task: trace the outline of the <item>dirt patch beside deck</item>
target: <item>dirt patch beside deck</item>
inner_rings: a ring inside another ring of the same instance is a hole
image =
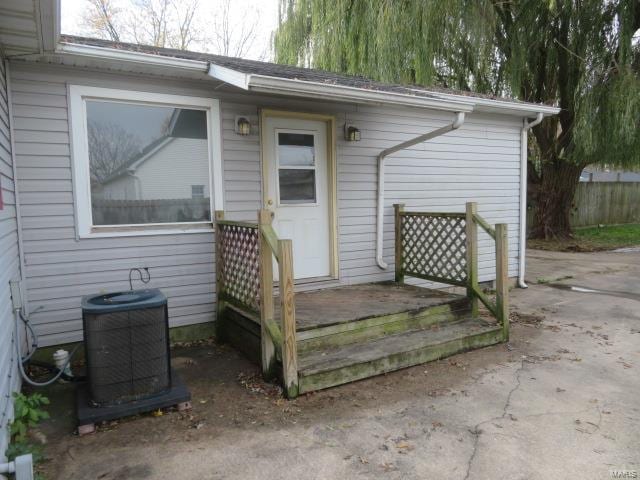
[[[74,435],[72,385],[57,386],[48,392],[52,400],[52,420],[42,427],[48,438],[44,472],[47,479],[257,479],[272,478],[339,479],[362,478],[416,479],[433,478],[478,479],[610,478],[611,470],[640,470],[638,447],[640,443],[640,321],[638,301],[630,297],[593,295],[532,283],[528,290],[514,290],[511,342],[285,401],[277,388],[261,381],[258,370],[230,347],[214,345],[175,349],[173,363],[193,394],[193,411],[187,414],[171,411],[159,416],[149,414],[106,424],[96,434],[80,438]],[[573,254],[538,251],[530,257],[529,277],[572,277],[562,282],[621,292],[640,293],[640,253]]]

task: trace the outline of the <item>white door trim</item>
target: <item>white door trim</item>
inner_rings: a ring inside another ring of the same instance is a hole
[[[268,109],[260,109],[260,152],[262,168],[262,194],[263,208],[272,207],[266,204],[269,198],[279,198],[279,194],[275,197],[270,197],[269,184],[268,180],[271,166],[275,160],[265,150],[267,132],[264,127],[266,118],[270,117],[290,119],[304,119],[325,122],[327,143],[326,147],[327,165],[327,188],[329,203],[328,210],[329,214],[330,246],[330,275],[327,279],[339,279],[338,246],[337,207],[337,169],[335,117],[331,115]],[[301,283],[309,279],[300,279]]]

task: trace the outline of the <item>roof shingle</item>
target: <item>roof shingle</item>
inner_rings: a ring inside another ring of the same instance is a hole
[[[419,97],[433,97],[433,94],[450,94],[516,103],[527,103],[515,99],[429,86],[406,85],[378,82],[362,76],[338,74],[322,70],[305,68],[288,65],[244,59],[219,55],[159,47],[68,35],[61,35],[61,41],[66,43],[86,45],[169,57],[207,62],[234,70],[244,74],[249,74],[319,83],[330,85],[351,87],[373,91],[390,92]]]

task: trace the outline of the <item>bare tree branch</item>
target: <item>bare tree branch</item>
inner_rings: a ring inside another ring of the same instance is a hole
[[[258,17],[252,21],[248,21],[250,16],[247,8],[241,16],[245,19],[234,26],[230,19],[230,12],[231,0],[224,0],[214,21],[214,41],[217,47],[217,53],[227,56],[240,57],[245,57],[255,44],[257,37]],[[263,58],[266,56],[266,46],[260,57]]]
[[[112,0],[87,0],[91,8],[84,14],[83,21],[86,26],[95,34],[116,41],[120,41],[120,33],[121,27],[118,21],[118,17],[121,12],[121,10],[115,6]]]
[[[128,132],[119,125],[112,123],[98,123],[93,121],[89,121],[87,127],[90,161],[90,171],[92,179],[102,182],[119,169],[126,163],[139,154],[141,150],[141,140],[136,136]]]
[[[254,48],[258,39],[259,16],[247,6],[241,11],[232,16],[232,0],[223,0],[214,12],[199,0],[128,0],[128,7],[117,8],[114,0],[86,0],[91,5],[85,16],[85,23],[95,35],[117,41],[130,41],[141,44],[187,50],[198,44],[199,50],[237,57],[246,57]],[[263,59],[267,56],[269,43],[265,41],[265,45],[258,58]],[[241,21],[235,21],[236,15]]]

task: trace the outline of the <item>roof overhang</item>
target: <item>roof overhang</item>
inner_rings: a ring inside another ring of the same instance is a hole
[[[208,70],[208,62],[195,60],[178,58],[131,51],[89,45],[68,43],[60,43],[56,49],[56,53],[64,56],[113,61],[131,66],[152,66],[165,68],[173,70],[206,73]]]
[[[248,92],[278,95],[290,97],[327,100],[354,103],[407,106],[454,112],[481,112],[524,117],[532,117],[541,112],[544,116],[556,115],[561,109],[544,105],[500,100],[495,100],[472,96],[417,90],[415,95],[411,94],[294,79],[257,74],[246,73],[220,65],[201,60],[186,59],[120,49],[74,43],[59,43],[54,53],[60,58],[73,61],[76,66],[83,60],[95,66],[95,61],[100,60],[117,67],[119,71],[143,72],[152,68],[156,72],[161,71],[168,76],[191,78],[215,79]]]
[[[208,71],[209,76],[221,80],[244,90],[260,93],[275,94],[316,99],[320,98],[330,100],[357,103],[391,104],[427,108],[440,110],[468,112],[473,111],[473,106],[466,104],[455,99],[447,100],[436,98],[410,95],[339,85],[291,79],[255,74],[247,74],[218,65],[211,64]]]
[[[460,112],[471,112],[475,111],[506,114],[520,116],[531,116],[540,113],[546,116],[558,114],[559,108],[536,104],[489,99],[471,96],[433,92],[415,91],[421,94],[414,95],[331,84],[254,74],[248,74],[219,65],[211,64],[208,71],[208,75],[247,91],[310,98],[318,98],[355,103],[391,104]]]
[[[0,52],[6,57],[12,57],[46,53],[55,50],[60,34],[60,0],[5,0],[0,3]]]

